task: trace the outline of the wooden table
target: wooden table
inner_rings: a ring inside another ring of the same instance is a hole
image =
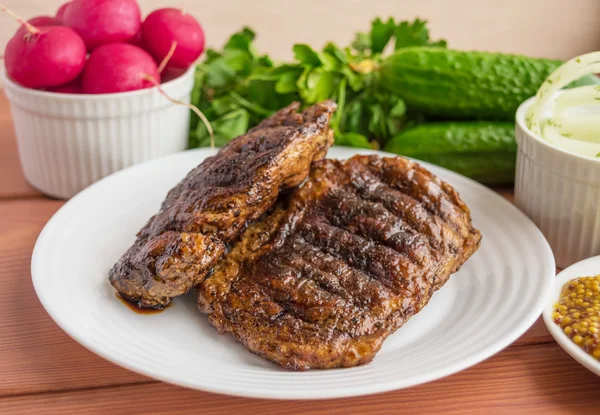
[[[600,379],[578,364],[555,343],[540,320],[514,344],[495,356],[465,371],[431,383],[404,390],[356,398],[321,401],[274,401],[237,398],[185,389],[153,380],[114,365],[91,353],[62,332],[44,311],[33,290],[30,275],[30,258],[35,241],[43,226],[63,202],[46,198],[27,184],[21,172],[7,101],[0,93],[0,414],[28,413],[189,413],[311,413],[343,414],[384,412],[398,414],[443,412],[448,413],[484,412],[520,413],[527,411],[546,413],[600,413]],[[507,198],[512,198],[511,191],[500,191]]]

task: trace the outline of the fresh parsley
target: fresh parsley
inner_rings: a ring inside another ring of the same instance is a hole
[[[294,61],[276,64],[268,55],[261,55],[254,46],[255,34],[251,29],[245,28],[231,36],[221,51],[208,50],[204,61],[198,65],[192,101],[207,116],[214,130],[216,145],[222,146],[279,109],[295,101],[300,101],[304,107],[328,99],[335,100],[339,106],[331,123],[335,133],[336,144],[357,147],[379,148],[407,125],[418,122],[421,117],[408,111],[403,100],[380,86],[377,68],[386,49],[391,43],[394,49],[415,46],[447,46],[445,41],[430,42],[426,21],[417,19],[412,22],[395,22],[393,18],[385,20],[378,18],[372,21],[370,33],[357,33],[354,40],[349,47],[342,48],[329,42],[319,51],[305,44],[297,44],[293,46]],[[194,117],[191,123],[189,147],[208,146],[210,141],[206,127]]]

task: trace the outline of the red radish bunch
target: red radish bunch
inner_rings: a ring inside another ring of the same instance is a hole
[[[45,16],[35,17],[26,22],[0,4],[0,8],[18,20],[22,25],[7,44],[4,55],[7,74],[14,81],[25,87],[45,89],[53,92],[95,94],[123,92],[157,86],[162,81],[172,79],[186,71],[198,58],[204,50],[205,37],[202,28],[194,18],[178,9],[166,8],[155,10],[142,22],[140,9],[136,0],[73,0],[62,5],[58,10],[55,17]]]
[[[154,10],[142,24],[140,9],[136,0],[73,0],[59,7],[55,17],[43,16],[36,17],[26,22],[1,4],[0,9],[19,21],[21,26],[7,44],[4,55],[7,74],[14,81],[25,87],[44,89],[54,93],[89,94],[117,93],[156,87],[163,96],[175,104],[186,106],[195,112],[206,126],[211,137],[211,147],[214,147],[214,134],[209,122],[198,108],[168,96],[160,86],[161,78],[165,82],[178,76],[187,70],[203,52],[205,41],[204,33],[198,22],[191,16],[178,9],[166,8]]]

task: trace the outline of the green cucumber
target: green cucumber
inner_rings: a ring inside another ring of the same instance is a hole
[[[383,61],[379,69],[382,79],[382,85],[403,98],[408,108],[427,114],[452,119],[477,119],[514,121],[516,110],[521,103],[535,94],[542,83],[551,73],[561,65],[563,61],[496,53],[449,50],[444,48],[426,47],[413,47],[398,50]],[[600,82],[597,76],[587,76],[576,83],[580,85]]]
[[[479,121],[459,122],[442,122],[423,124],[403,131],[391,139],[385,147],[386,151],[433,163],[457,172],[485,184],[491,185],[508,184],[514,181],[516,155],[517,149],[514,132],[514,124],[509,122],[497,122]]]

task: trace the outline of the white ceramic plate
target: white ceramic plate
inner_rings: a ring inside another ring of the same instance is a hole
[[[194,150],[145,163],[109,176],[80,193],[60,209],[44,228],[36,244],[32,260],[32,275],[36,292],[46,310],[62,329],[83,345],[106,359],[136,372],[185,387],[240,396],[287,399],[310,399],[355,396],[403,388],[441,378],[478,363],[509,345],[530,327],[541,313],[554,277],[555,267],[551,250],[540,232],[522,213],[496,193],[464,177],[434,166],[426,165],[433,172],[456,187],[471,209],[474,225],[484,234],[480,249],[446,285],[434,295],[428,306],[388,339],[372,363],[360,367],[324,371],[294,372],[284,370],[248,352],[228,335],[219,335],[196,308],[194,294],[178,298],[162,313],[147,315],[136,314],[117,299],[107,279],[108,271],[134,240],[136,232],[159,207],[168,190],[213,151]],[[346,158],[358,153],[357,149],[333,148],[327,157]]]
[[[543,314],[544,321],[551,334],[560,346],[579,363],[598,375],[600,375],[600,362],[586,353],[569,338],[558,325],[554,323],[552,316],[554,310],[554,306],[559,299],[562,289],[567,282],[578,277],[592,276],[600,274],[600,256],[596,256],[581,261],[574,264],[565,269],[557,275],[544,309]]]

